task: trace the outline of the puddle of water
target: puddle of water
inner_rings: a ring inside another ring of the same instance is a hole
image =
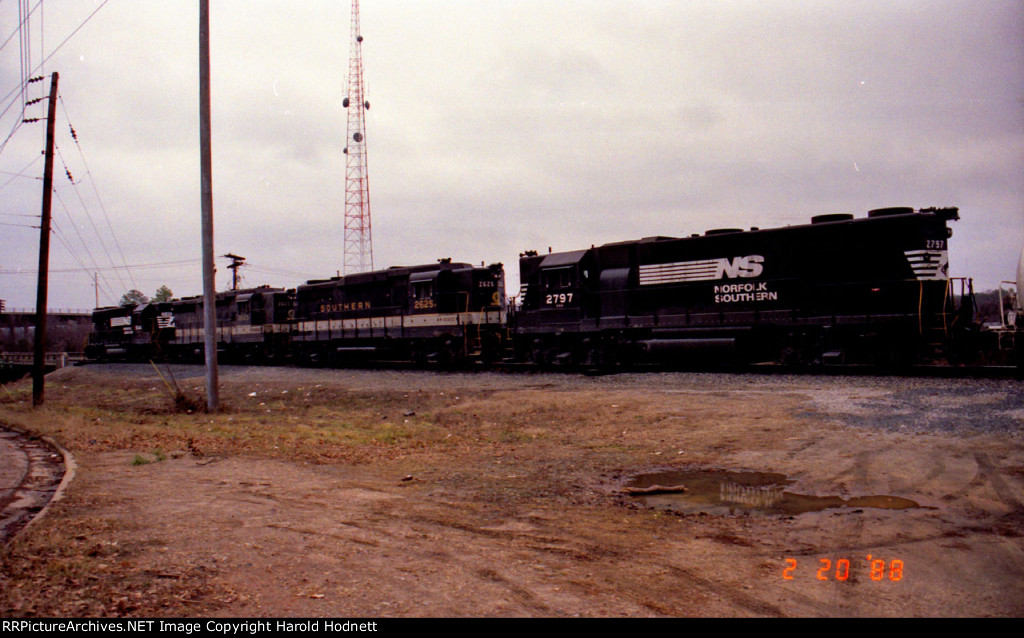
[[[846,499],[839,496],[817,496],[800,494],[784,490],[794,482],[780,473],[736,472],[720,470],[697,470],[693,471],[673,471],[638,475],[627,484],[625,492],[648,507],[671,510],[689,514],[702,512],[717,515],[793,515],[833,508],[860,508],[905,509],[922,507],[914,501],[900,497],[880,495],[863,496]],[[685,492],[660,491],[658,487],[670,489],[681,485],[686,487]],[[652,493],[637,493],[645,489]]]

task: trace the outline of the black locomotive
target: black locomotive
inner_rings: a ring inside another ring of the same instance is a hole
[[[93,328],[85,349],[85,354],[88,359],[123,360],[144,360],[162,355],[174,334],[174,320],[170,303],[149,303],[119,307],[105,307],[94,310],[92,317]]]
[[[657,361],[670,364],[777,362],[791,364],[850,363],[897,364],[953,357],[958,350],[957,338],[973,319],[973,302],[967,281],[948,278],[948,221],[959,219],[957,208],[891,208],[870,211],[865,219],[846,214],[820,215],[806,225],[767,229],[720,229],[684,238],[654,237],[553,254],[524,253],[520,260],[522,305],[515,317],[516,357],[543,365],[563,363],[607,364],[626,361]],[[958,298],[954,294],[954,283],[963,287]]]
[[[521,292],[517,304],[507,303],[502,265],[480,266],[441,260],[434,264],[389,269],[311,281],[293,290],[264,287],[217,294],[218,351],[226,361],[289,361],[300,364],[340,365],[376,360],[457,365],[498,360],[529,362],[539,365],[611,366],[644,361],[682,367],[769,362],[803,367],[837,363],[897,366],[908,364],[974,362],[980,346],[970,279],[948,277],[949,222],[960,218],[957,208],[889,208],[870,211],[864,218],[842,213],[816,216],[809,224],[768,229],[720,229],[684,238],[653,237],[552,254],[523,253],[520,258]],[[168,304],[96,309],[90,358],[165,356],[174,359],[202,357],[202,297],[190,297]]]
[[[216,296],[218,358],[226,362],[293,362],[301,364],[340,365],[370,361],[399,361],[432,362],[451,367],[474,361],[492,361],[503,355],[507,340],[506,307],[503,265],[479,266],[443,259],[434,264],[390,269],[311,281],[294,289],[264,287],[220,292]],[[156,357],[185,361],[202,361],[204,354],[203,298],[195,295],[168,303],[96,309],[93,314],[94,328],[86,354],[91,359],[143,360]]]
[[[450,366],[473,360],[490,361],[499,356],[504,346],[506,326],[504,271],[501,264],[475,266],[444,259],[437,263],[413,267],[393,267],[389,269],[307,282],[295,291],[295,319],[291,335],[292,354],[298,361],[331,364],[340,364],[368,359],[410,361],[421,363],[434,362]]]
[[[258,362],[285,360],[289,354],[291,326],[294,315],[293,303],[294,297],[293,291],[264,286],[256,288],[221,292],[215,296],[217,323],[218,356],[228,361]],[[164,344],[164,350],[171,358],[200,361],[204,358],[204,339],[203,296],[193,296],[174,301],[171,306],[174,323],[174,333],[168,344]]]

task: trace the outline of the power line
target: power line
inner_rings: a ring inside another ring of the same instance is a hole
[[[75,272],[75,274],[82,272],[92,272],[85,265],[74,251],[68,241],[64,238],[63,233],[55,224],[53,228],[54,235],[61,243],[76,262],[83,268]],[[116,299],[116,296],[106,279],[100,272],[95,272],[97,287],[101,276],[104,288],[104,295],[109,299]],[[49,274],[67,274],[62,271],[58,270],[51,270]]]
[[[41,68],[75,35],[110,1],[108,0],[103,0],[101,4],[84,20],[47,56],[34,68],[29,72],[29,76]],[[19,92],[22,87],[20,86],[14,88],[2,98],[0,98],[0,102],[4,102]],[[0,118],[4,116],[10,108],[16,102],[12,101],[0,114]],[[0,152],[4,146],[0,144]]]
[[[14,36],[16,34],[20,34],[21,30],[21,22],[19,19],[19,26],[12,31],[12,32],[2,44],[0,44],[0,51],[2,51]],[[36,5],[29,13],[30,16],[42,3],[42,0],[39,0]],[[21,7],[18,8],[21,9]]]
[[[20,51],[21,77],[22,113],[24,114],[24,103],[26,99],[27,81],[31,74],[31,39],[30,17],[31,13],[28,9],[28,0],[19,0],[19,13]]]
[[[16,173],[5,171],[0,171],[0,173],[8,174],[14,176],[2,185],[0,185],[0,191],[4,188],[18,177],[22,177],[41,180],[43,178],[31,176],[26,174],[29,168],[30,168],[36,163],[42,160],[44,156],[39,155],[27,164],[20,172]]]
[[[292,277],[298,279],[314,279],[323,275],[313,274],[269,267],[264,267],[257,264],[247,263],[246,265],[252,272],[278,276]]]
[[[73,189],[94,232],[109,263],[113,266],[114,262],[112,258],[105,242],[96,225],[91,213],[88,208],[79,190],[72,180]],[[118,275],[119,284],[124,288],[128,289],[121,278],[119,273],[115,271]],[[58,155],[60,153],[58,148]]]
[[[51,269],[50,272],[55,273],[98,272],[103,272],[127,268],[143,269],[156,268],[165,268],[171,266],[179,266],[194,265],[200,262],[200,259],[191,259],[143,264],[133,264],[126,266],[118,266],[90,268],[80,262],[81,268],[57,269]],[[11,274],[33,274],[37,272],[23,269],[17,270],[0,270],[0,274],[10,275]]]
[[[99,271],[98,263],[93,256],[78,227],[74,222],[68,209],[59,191],[55,189],[54,191],[60,204],[62,209],[67,217],[69,222],[74,229],[90,261],[93,265],[93,270]],[[70,245],[68,245],[69,251],[70,249]]]
[[[108,229],[120,256],[122,264],[127,264],[123,250],[111,223],[109,215],[101,197],[79,141],[78,136],[71,122],[63,97],[59,94],[58,99],[65,114],[69,130],[77,148],[88,178],[107,225]],[[133,288],[137,288],[132,272],[128,269],[129,280],[131,281]]]

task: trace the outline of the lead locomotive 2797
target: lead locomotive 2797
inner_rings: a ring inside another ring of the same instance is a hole
[[[299,364],[344,365],[376,360],[461,365],[477,362],[520,361],[545,366],[564,365],[599,366],[652,362],[678,367],[769,362],[798,366],[829,364],[899,365],[973,362],[987,346],[974,318],[975,304],[970,279],[948,277],[949,222],[960,218],[957,208],[889,208],[870,211],[866,217],[838,214],[816,216],[809,224],[768,229],[719,229],[683,238],[652,237],[557,253],[520,255],[520,296],[507,303],[502,265],[479,266],[442,260],[435,264],[389,269],[307,282],[293,290],[264,287],[217,294],[217,349],[225,361],[288,361]],[[202,358],[202,297],[191,297],[172,302],[96,310],[87,356],[97,359],[165,357],[178,360]]]

